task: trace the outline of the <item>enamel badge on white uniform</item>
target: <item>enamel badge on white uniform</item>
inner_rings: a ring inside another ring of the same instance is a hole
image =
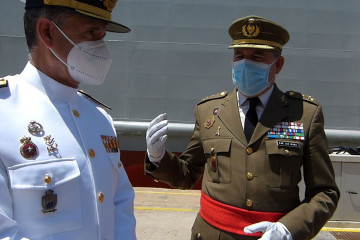
[[[30,159],[35,158],[38,154],[38,149],[36,145],[32,142],[30,137],[24,137],[19,141],[23,144],[22,145],[20,148],[20,152],[23,157],[27,159]]]
[[[53,190],[48,190],[44,193],[46,194],[42,196],[42,206],[43,208],[42,213],[51,213],[57,211],[56,207],[57,203],[57,195],[56,193],[55,195]]]
[[[120,148],[119,143],[116,137],[114,136],[109,136],[101,135],[101,138],[103,143],[106,150],[106,152],[111,153],[119,152]]]
[[[303,123],[295,122],[280,122],[268,131],[268,138],[279,139],[288,139],[305,140],[304,135],[304,130]]]

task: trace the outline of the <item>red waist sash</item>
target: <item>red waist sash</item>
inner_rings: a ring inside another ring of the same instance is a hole
[[[253,236],[257,237],[262,235],[262,233],[247,234],[243,230],[246,226],[263,221],[275,222],[287,213],[269,212],[265,212],[251,211],[239,208],[222,203],[215,200],[208,196],[201,190],[200,210],[200,214],[203,219],[211,225],[215,227],[224,231],[241,235]]]

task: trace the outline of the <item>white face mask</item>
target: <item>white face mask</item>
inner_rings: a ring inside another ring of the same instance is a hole
[[[67,66],[70,76],[76,81],[83,84],[92,85],[101,85],[104,81],[112,62],[111,58],[104,41],[103,40],[93,41],[84,41],[76,44],[54,23],[53,23],[56,27],[62,34],[73,46],[69,53],[67,57],[67,62],[65,62],[54,52],[52,48],[49,49],[54,55],[60,61]]]

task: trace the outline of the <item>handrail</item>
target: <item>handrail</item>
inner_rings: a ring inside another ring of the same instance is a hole
[[[336,145],[347,145],[360,146],[360,130],[347,130],[329,129],[325,129],[325,131],[329,144]],[[145,136],[147,128],[148,128],[149,122],[124,121],[114,121],[114,125],[118,135],[143,135]],[[168,135],[171,136],[186,137],[190,137],[192,133],[194,128],[194,124],[186,123],[168,123]]]

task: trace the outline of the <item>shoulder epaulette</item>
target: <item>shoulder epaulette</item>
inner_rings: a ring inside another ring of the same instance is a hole
[[[287,91],[286,94],[288,97],[297,99],[305,101],[315,105],[319,105],[319,103],[315,99],[310,96],[309,95],[298,92],[292,91]]]
[[[4,88],[8,87],[8,80],[4,79],[5,78],[0,78],[0,88]]]
[[[83,90],[78,90],[79,94],[80,93],[89,99],[98,104],[109,110],[112,110],[110,107],[102,103],[93,97],[88,94]]]
[[[223,91],[223,92],[209,96],[202,99],[197,105],[201,104],[210,100],[216,99],[220,99],[225,97],[229,94],[228,93],[227,91]]]

